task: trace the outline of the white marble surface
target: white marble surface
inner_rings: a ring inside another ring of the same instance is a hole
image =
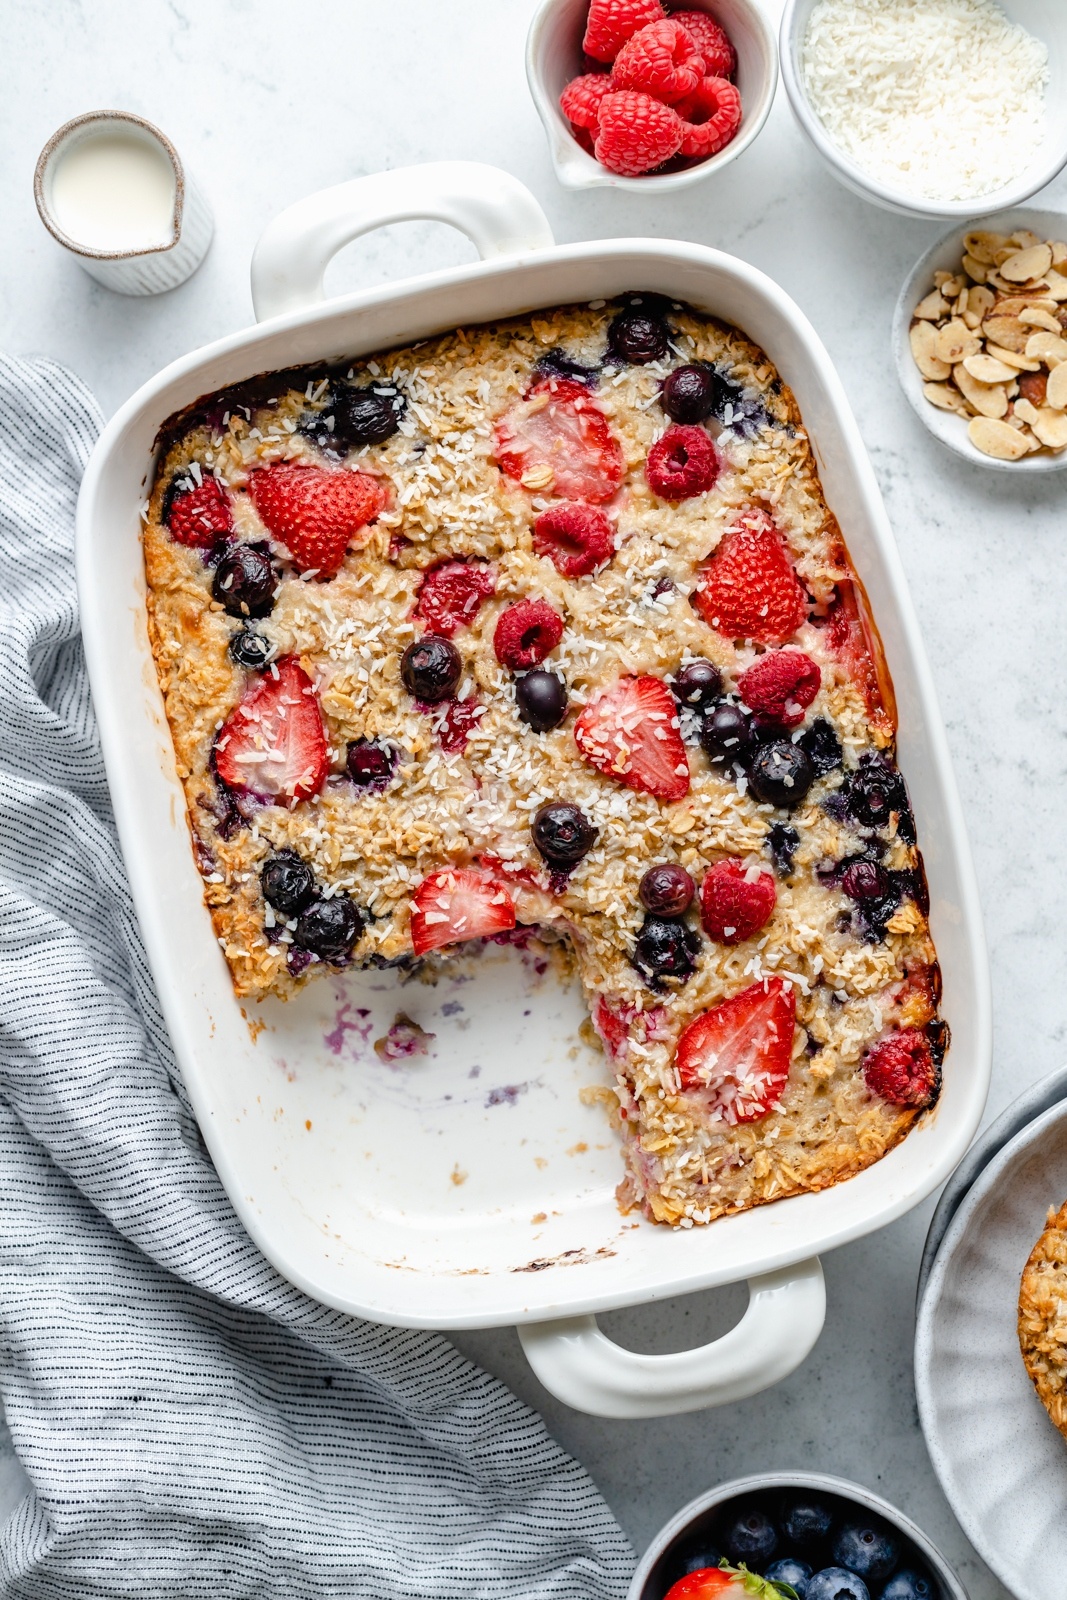
[[[0,348],[55,357],[79,371],[109,411],[167,360],[251,320],[247,265],[257,234],[273,213],[310,190],[367,171],[445,156],[495,161],[528,183],[562,240],[648,233],[693,239],[729,249],[775,276],[809,313],[841,370],[887,500],[933,661],[977,858],[993,960],[997,1053],[991,1115],[1023,1085],[1063,1063],[1067,1025],[1060,912],[1067,890],[1063,795],[1066,778],[1067,471],[1037,484],[980,472],[942,451],[921,428],[896,387],[887,342],[892,306],[906,270],[940,230],[875,211],[837,186],[797,134],[782,95],[760,140],[716,181],[667,201],[603,193],[573,197],[557,187],[522,75],[522,44],[533,0],[302,0],[51,0],[6,0],[0,11],[0,52],[5,63],[0,174]],[[461,1345],[543,1410],[557,1436],[587,1464],[639,1548],[688,1497],[728,1476],[759,1468],[813,1465],[864,1481],[913,1513],[956,1564],[974,1600],[1000,1600],[1004,1593],[969,1548],[939,1492],[918,1430],[911,1374],[914,1279],[932,1201],[892,1227],[828,1258],[828,1327],[812,1358],[779,1389],[733,1408],[650,1424],[601,1423],[567,1411],[539,1391],[509,1330],[465,1336]],[[140,112],[164,127],[200,178],[217,212],[217,238],[202,269],[188,285],[159,299],[125,300],[96,287],[47,237],[32,206],[31,171],[45,137],[72,114],[109,105]],[[331,272],[338,289],[402,276],[472,255],[466,240],[435,224],[390,228],[348,249]],[[726,1326],[743,1304],[740,1290],[606,1318],[608,1328],[643,1349],[680,1348]],[[1039,202],[1067,210],[1067,180],[1061,179]]]

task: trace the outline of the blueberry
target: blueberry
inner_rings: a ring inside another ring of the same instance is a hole
[[[578,806],[567,802],[551,802],[540,807],[533,819],[531,830],[534,844],[545,861],[551,866],[563,869],[571,868],[583,859],[596,842],[598,832]]]
[[[841,887],[844,893],[854,900],[864,901],[883,897],[889,888],[889,880],[886,871],[876,862],[865,859],[851,862],[844,870],[841,876]]]
[[[911,1568],[906,1568],[900,1570],[890,1578],[881,1593],[880,1600],[936,1600],[936,1590],[931,1578]]]
[[[584,364],[569,356],[559,347],[555,347],[538,359],[534,370],[537,378],[562,378],[587,384],[594,382],[598,374],[598,369]]]
[[[785,823],[774,823],[767,833],[767,841],[775,870],[780,877],[788,879],[793,869],[793,860],[800,841],[796,829]]]
[[[608,355],[632,364],[644,364],[663,359],[669,352],[669,333],[663,321],[643,307],[635,306],[622,311],[615,316],[608,330]]]
[[[661,402],[664,410],[674,422],[687,425],[697,425],[711,414],[715,401],[719,380],[714,368],[706,363],[695,363],[676,368],[664,381],[661,391]]]
[[[290,918],[297,915],[309,905],[315,894],[315,880],[311,867],[292,850],[284,849],[270,858],[262,868],[260,876],[262,890],[265,900],[285,917]]]
[[[274,654],[274,648],[263,635],[250,628],[246,628],[236,632],[231,638],[228,647],[228,653],[234,664],[248,671],[261,671],[268,665]]]
[[[842,1567],[829,1567],[817,1572],[808,1580],[804,1600],[870,1600],[869,1590],[862,1578]]]
[[[683,915],[692,902],[695,891],[695,884],[689,873],[679,865],[671,863],[662,863],[649,868],[642,877],[638,892],[642,905],[650,912],[663,917],[677,917]]]
[[[897,834],[908,843],[914,843],[914,825],[903,780],[892,763],[880,754],[869,752],[861,757],[859,766],[847,779],[846,794],[848,811],[854,820],[865,826],[875,828],[888,824],[892,813],[898,813]]]
[[[872,1519],[846,1523],[838,1531],[833,1541],[832,1552],[834,1560],[865,1580],[877,1583],[888,1577],[899,1560],[899,1543],[882,1524]]]
[[[435,704],[452,698],[459,683],[462,672],[462,660],[458,651],[451,641],[439,636],[428,634],[406,648],[401,661],[401,676],[405,686],[413,697],[425,703]]]
[[[778,1538],[774,1525],[763,1511],[755,1506],[749,1505],[741,1510],[726,1532],[725,1543],[727,1554],[733,1562],[761,1568],[773,1557],[778,1544]]]
[[[722,678],[719,669],[709,660],[697,659],[682,665],[668,683],[676,699],[683,705],[703,709],[711,706],[720,699],[722,692]]]
[[[260,618],[269,615],[274,606],[278,580],[266,543],[228,543],[216,563],[212,587],[213,598],[220,603],[229,614],[238,617]]]
[[[827,1504],[819,1499],[795,1498],[785,1504],[781,1518],[781,1529],[786,1542],[801,1549],[809,1549],[827,1538],[833,1522],[833,1512]]]
[[[637,937],[632,960],[635,967],[652,987],[658,987],[664,978],[688,979],[695,969],[694,960],[700,949],[700,941],[697,935],[682,922],[649,915],[646,919]]]
[[[751,718],[737,706],[728,702],[723,702],[716,706],[705,716],[701,732],[701,744],[712,762],[730,767],[736,762],[744,762],[753,742],[753,731]]]
[[[722,1559],[720,1552],[712,1546],[702,1543],[690,1547],[682,1556],[674,1568],[679,1578],[693,1573],[718,1568]]]
[[[347,747],[346,766],[352,781],[360,787],[384,786],[392,776],[396,763],[396,752],[376,741],[361,738],[350,742]]]
[[[812,1572],[811,1566],[790,1556],[786,1556],[777,1560],[765,1568],[764,1576],[771,1582],[789,1585],[797,1594],[801,1600],[805,1600],[807,1584]]]
[[[345,446],[358,446],[383,442],[395,434],[403,417],[406,403],[399,391],[392,385],[380,384],[372,387],[341,386],[336,394],[333,411],[335,420],[334,435]]]
[[[757,800],[789,811],[802,803],[815,779],[814,768],[805,751],[790,740],[775,740],[758,746],[748,766],[748,774],[750,786]]]
[[[566,688],[559,676],[552,671],[537,669],[528,672],[516,682],[516,702],[519,718],[537,732],[546,732],[559,726],[567,714],[568,700]]]
[[[841,764],[842,750],[837,734],[832,725],[825,719],[820,717],[815,719],[804,732],[799,742],[808,755],[817,776],[821,777]]]
[[[950,1040],[950,1031],[947,1023],[940,1019],[935,1019],[926,1026],[925,1032],[931,1048],[931,1053],[935,1066],[939,1067],[943,1064]]]
[[[295,943],[301,948],[317,955],[324,961],[337,964],[346,960],[363,929],[363,920],[355,904],[344,894],[316,900],[300,915],[294,935]]]

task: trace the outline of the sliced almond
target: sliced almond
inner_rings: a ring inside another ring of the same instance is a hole
[[[1028,358],[1037,360],[1051,367],[1055,366],[1067,360],[1067,340],[1061,335],[1042,331],[1031,334],[1026,344],[1025,353]]]
[[[965,286],[965,278],[959,275],[950,275],[940,287],[942,296],[949,301],[954,300]]]
[[[1049,298],[1058,303],[1067,302],[1067,276],[1057,270],[1051,270],[1046,276]],[[1061,264],[1067,267],[1067,262]]]
[[[983,318],[992,312],[996,301],[995,292],[984,285],[974,285],[968,293],[968,315],[977,313]]]
[[[942,297],[939,289],[935,289],[921,300],[914,310],[914,317],[921,320],[937,321],[948,314],[949,310],[948,302]]]
[[[935,286],[940,290],[944,284],[950,280],[953,275],[950,271],[943,269],[935,270],[933,275]]]
[[[999,314],[999,308],[996,308],[993,315],[985,319],[982,326],[982,331],[987,341],[991,341],[1004,349],[1013,350],[1021,354],[1025,354],[1027,342],[1031,336],[1031,330],[1016,317]]]
[[[963,256],[963,266],[968,275],[975,283],[984,285],[987,273],[987,265],[980,262],[968,253]]]
[[[1046,400],[1048,405],[1054,409],[1067,410],[1067,363],[1062,363],[1051,370],[1046,389]]]
[[[965,286],[960,292],[953,306],[953,314],[957,317],[962,318],[966,315],[969,304],[969,290]]]
[[[1067,262],[1067,242],[1063,241],[1051,241],[1052,257],[1054,265],[1058,266]]]
[[[987,340],[986,349],[987,354],[1021,371],[1030,372],[1036,372],[1040,370],[1040,362],[1031,360],[1022,354],[997,345],[993,342]]]
[[[1005,460],[1018,460],[1028,453],[1028,445],[1022,434],[1006,423],[984,416],[979,416],[972,419],[968,427],[968,435],[972,443],[979,451],[993,458]]]
[[[1038,408],[1025,398],[1021,398],[1015,401],[1013,408],[1013,416],[1020,419],[1025,423],[1032,424],[1039,416]]]
[[[982,346],[981,339],[969,329],[962,320],[955,318],[936,331],[934,352],[939,360],[953,364],[960,362],[969,356],[978,354]]]
[[[923,392],[926,399],[937,408],[962,415],[970,415],[969,409],[963,397],[955,387],[948,383],[926,382],[923,386]]]
[[[930,322],[918,321],[912,325],[909,335],[910,347],[917,367],[924,378],[935,381],[943,380],[949,377],[952,364],[939,358],[937,354],[938,332]]]
[[[1025,307],[1019,314],[1019,320],[1028,326],[1044,329],[1058,335],[1063,331],[1056,317],[1047,310],[1038,306]]]
[[[989,265],[993,263],[996,251],[1009,245],[1008,237],[992,232],[976,230],[966,233],[964,240],[966,253],[981,264]]]
[[[1044,242],[1038,234],[1029,229],[1018,229],[1011,236],[1011,241],[1020,249],[1036,247]]]
[[[963,365],[968,373],[978,381],[987,384],[1009,383],[1017,378],[1016,368],[986,353],[979,353],[964,358]]]
[[[1034,434],[1040,442],[1048,448],[1058,450],[1067,447],[1067,413],[1049,408],[1041,408],[1030,422]]]
[[[1005,389],[1002,385],[988,385],[976,380],[961,363],[953,368],[953,378],[962,393],[976,412],[985,417],[992,418],[1002,418],[1008,410],[1008,401]]]
[[[1056,303],[1046,292],[1044,286],[1037,292],[1014,293],[998,296],[993,311],[993,315],[1019,317],[1024,310],[1043,309],[1051,314],[1056,312]]]

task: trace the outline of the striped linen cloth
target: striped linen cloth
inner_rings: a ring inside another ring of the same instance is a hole
[[[78,483],[102,419],[79,380],[50,362],[0,359],[0,1266],[0,1388],[13,1451],[0,1478],[0,1595],[7,1597],[284,1597],[607,1600],[624,1594],[633,1556],[588,1475],[551,1440],[539,1418],[437,1335],[370,1325],[314,1303],[278,1275],[242,1230],[202,1144],[161,1021],[116,841],[79,638],[71,540]]]

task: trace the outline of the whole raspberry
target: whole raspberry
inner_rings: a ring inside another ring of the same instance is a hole
[[[536,553],[551,560],[561,574],[568,577],[578,577],[590,574],[608,562],[614,553],[614,536],[612,526],[604,512],[596,507],[578,502],[569,502],[552,507],[537,518],[533,530],[533,546]]]
[[[538,665],[559,643],[563,630],[563,620],[547,602],[542,600],[523,600],[506,607],[499,617],[494,634],[494,650],[500,663],[513,672],[526,670]]]
[[[596,131],[598,126],[600,100],[612,89],[611,77],[605,73],[591,73],[574,78],[565,88],[560,99],[560,106],[563,113],[573,126],[582,129]]]
[[[585,53],[593,59],[609,63],[614,61],[619,51],[629,38],[645,25],[664,18],[666,13],[658,0],[591,0],[582,47]]]
[[[714,864],[705,875],[701,888],[701,919],[705,932],[717,942],[733,945],[750,938],[764,926],[774,912],[776,901],[776,887],[772,876],[735,858],[727,858]]]
[[[646,479],[654,493],[666,500],[677,501],[705,493],[714,485],[721,469],[720,457],[712,440],[703,428],[696,426],[675,425],[670,426],[649,452],[646,465]]]
[[[704,76],[726,78],[731,78],[736,68],[737,60],[734,48],[723,28],[706,12],[689,10],[672,13],[672,20],[685,28],[692,38],[703,58]]]
[[[891,1103],[903,1107],[919,1109],[932,1105],[938,1097],[940,1090],[940,1070],[934,1062],[929,1042],[921,1031],[905,1029],[892,1033],[875,1044],[867,1051],[863,1064],[864,1077],[869,1089]]]
[[[676,112],[648,94],[629,90],[609,92],[600,102],[599,130],[594,147],[596,158],[610,171],[622,176],[638,176],[657,167],[677,153],[681,145],[683,125]]]
[[[495,584],[494,570],[483,562],[449,558],[423,573],[414,614],[431,633],[448,638],[452,637],[459,627],[471,625],[484,600],[493,595]]]
[[[691,36],[674,19],[666,19],[641,28],[620,50],[610,74],[614,88],[642,91],[670,104],[695,94],[704,76],[702,57]]]
[[[752,710],[760,724],[787,727],[797,727],[804,719],[806,710],[815,699],[821,684],[821,673],[817,664],[806,654],[798,650],[789,649],[766,653],[758,658],[738,679],[738,691],[745,704]]]
[[[734,85],[722,77],[709,77],[704,79],[693,94],[678,104],[676,108],[683,121],[681,153],[690,157],[704,159],[725,147],[735,136],[741,123],[742,113],[740,93]]]
[[[233,529],[233,522],[229,498],[221,483],[211,474],[203,474],[197,483],[193,476],[175,478],[165,493],[162,508],[162,518],[173,538],[179,543],[188,547],[209,548],[224,534]]]

